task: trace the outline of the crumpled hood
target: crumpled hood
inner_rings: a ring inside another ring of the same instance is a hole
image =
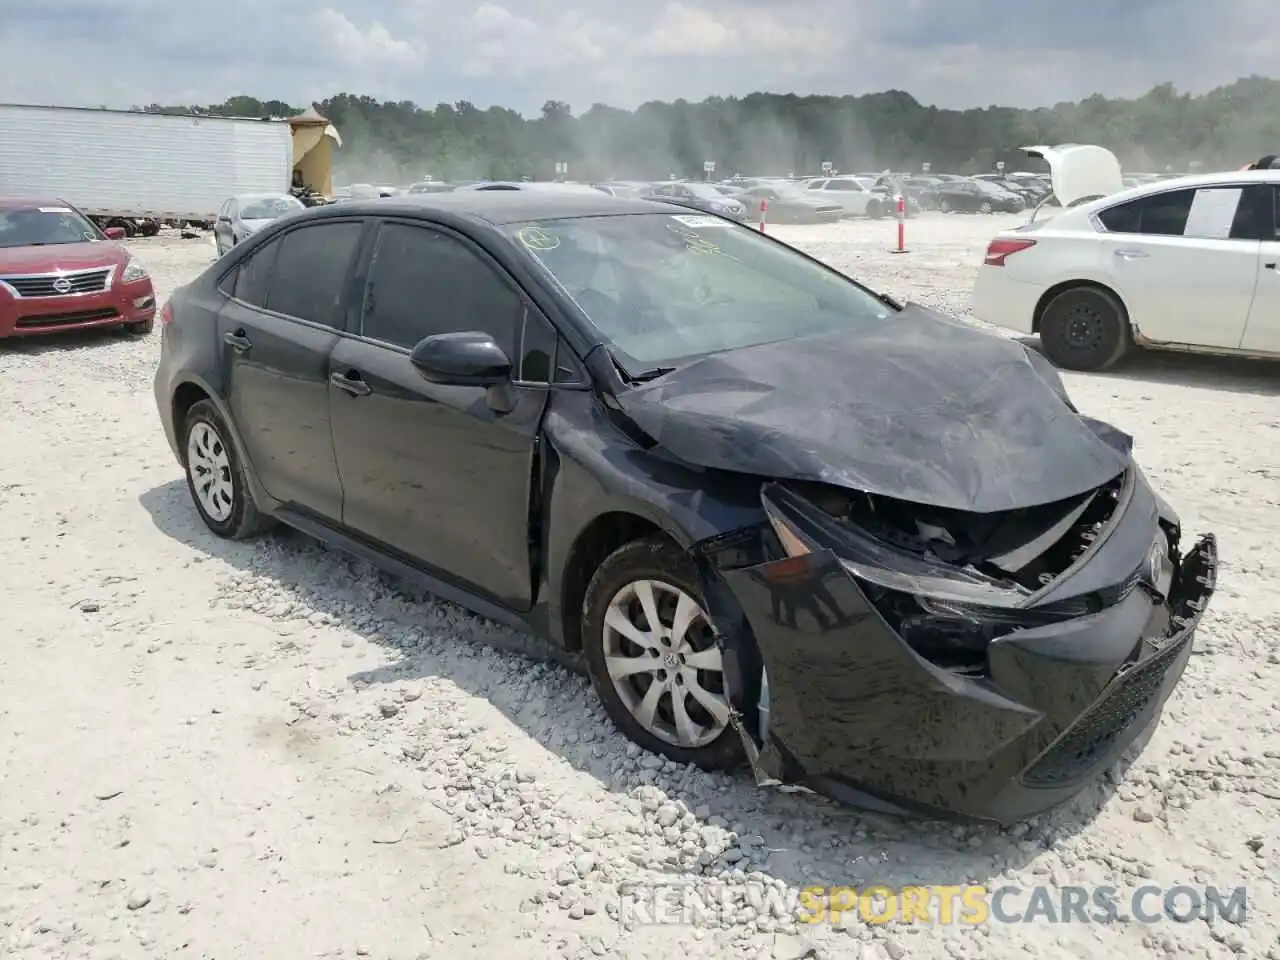
[[[911,303],[896,318],[874,329],[811,337],[731,351],[698,360],[650,384],[622,392],[617,398],[623,413],[670,454],[693,465],[782,479],[817,481],[922,504],[982,513],[1029,507],[1070,498],[1113,480],[1129,463],[1130,437],[1105,424],[1082,417],[1069,408],[1059,376],[1048,362],[1018,342],[972,328]]]

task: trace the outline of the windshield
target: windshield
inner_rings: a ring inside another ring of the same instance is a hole
[[[703,183],[688,183],[684,185],[693,196],[704,199],[718,201],[722,200],[723,198],[719,191],[709,184]]]
[[[62,206],[15,208],[0,209],[0,247],[8,248],[37,245],[67,244],[101,240],[105,238],[93,224],[70,207]]]
[[[774,190],[779,197],[798,198],[802,198],[809,199],[805,188],[792,182],[778,182],[767,185],[769,188]]]
[[[304,205],[294,197],[288,196],[275,197],[259,199],[247,202],[240,212],[240,219],[245,220],[271,220],[296,211],[304,209]]]
[[[848,279],[750,229],[708,215],[630,214],[509,225],[511,235],[578,305],[632,371],[669,365],[697,356],[776,341],[840,331],[851,332],[888,321],[894,310]]]
[[[1007,188],[995,182],[984,180],[973,180],[972,183],[982,192],[991,195],[1003,195],[1008,192]]]

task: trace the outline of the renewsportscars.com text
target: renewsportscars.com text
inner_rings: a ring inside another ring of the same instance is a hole
[[[944,925],[1096,923],[1184,923],[1220,920],[1240,925],[1247,921],[1247,890],[1242,887],[1230,888],[1146,885],[1129,890],[1108,886],[1033,887],[964,885],[876,886],[812,886],[797,891],[781,889],[770,884],[749,882],[744,884],[640,884],[623,887],[618,918],[625,925],[691,925],[731,922],[745,910],[806,925],[854,923]]]

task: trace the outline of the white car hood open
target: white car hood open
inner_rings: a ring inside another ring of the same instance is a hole
[[[1053,195],[1064,208],[1092,198],[1107,196],[1121,191],[1124,187],[1120,162],[1112,152],[1103,147],[1085,144],[1062,144],[1055,146],[1032,146],[1019,148],[1029,156],[1044,159],[1050,167]]]

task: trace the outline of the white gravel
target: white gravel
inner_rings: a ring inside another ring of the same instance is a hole
[[[582,677],[511,654],[514,636],[286,532],[253,544],[220,543],[201,526],[157,422],[151,388],[159,334],[141,341],[111,334],[0,344],[0,604],[8,630],[0,657],[0,956],[68,958],[551,957],[1132,957],[1156,955],[1280,957],[1276,869],[1280,840],[1277,720],[1280,427],[1277,367],[1186,358],[1145,359],[1114,375],[1066,377],[1080,408],[1134,433],[1143,465],[1193,531],[1217,530],[1224,559],[1219,592],[1184,680],[1146,752],[1069,809],[1010,831],[883,821],[810,797],[757,789],[747,779],[704,775],[642,755],[609,727]],[[1248,886],[1247,924],[900,926],[795,926],[769,907],[803,885],[969,881],[995,886]],[[963,315],[982,248],[1001,218],[928,216],[908,224],[908,255],[890,256],[891,222],[775,230],[890,293]],[[718,878],[738,893],[740,909],[719,926],[620,926],[618,886],[626,880],[711,884]],[[164,296],[210,261],[209,242],[163,237],[134,244]]]

